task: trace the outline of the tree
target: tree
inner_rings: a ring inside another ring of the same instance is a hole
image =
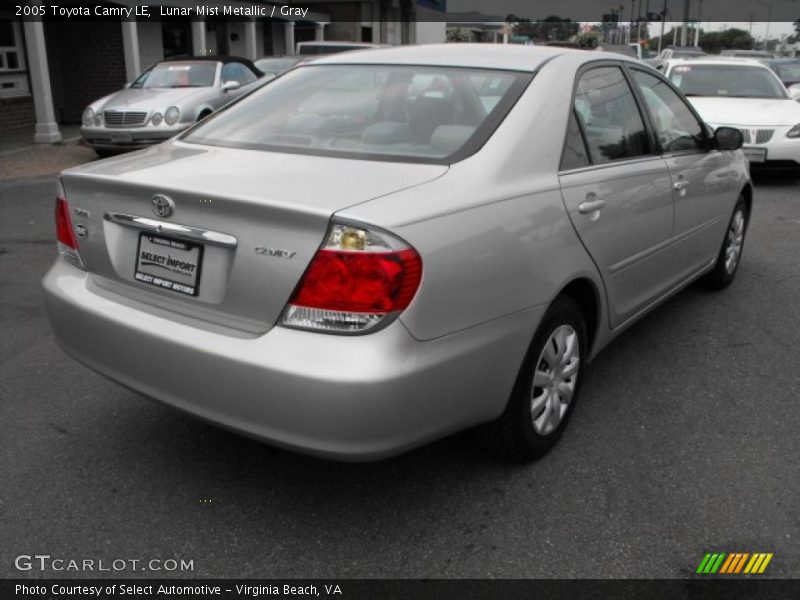
[[[699,46],[709,54],[717,54],[724,49],[753,49],[756,40],[746,31],[738,28],[731,28],[723,31],[706,32],[701,29],[699,39]],[[673,44],[673,38],[673,34],[678,34],[674,37],[677,41],[677,45],[680,45],[681,35],[680,29],[666,32],[660,47],[665,48]],[[659,37],[649,40],[649,49],[657,49],[659,45]],[[694,29],[690,29],[686,38],[693,43],[695,35]]]
[[[514,26],[514,35],[526,36],[538,42],[557,41],[565,41],[578,34],[580,27],[580,23],[574,21],[556,16],[550,16],[543,20],[533,21],[510,14],[505,20]]]
[[[591,49],[596,47],[599,45],[600,37],[598,33],[593,31],[589,31],[587,32],[583,32],[578,34],[575,41],[582,48],[587,48]]]
[[[787,43],[795,43],[800,42],[800,18],[794,23],[795,34],[787,39]]]

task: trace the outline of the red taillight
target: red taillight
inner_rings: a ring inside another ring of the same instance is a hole
[[[84,268],[70,216],[69,206],[64,193],[63,188],[59,181],[55,207],[55,219],[57,243],[57,247],[61,256],[77,267]]]
[[[387,313],[405,309],[413,298],[421,279],[421,261],[418,254],[411,248],[394,252],[361,252],[320,250],[313,259],[299,287],[290,303],[297,306],[337,311],[368,313]]]
[[[57,197],[55,209],[55,214],[57,241],[70,249],[77,250],[77,243],[72,226],[71,220],[69,214],[69,207],[64,197]]]
[[[388,323],[410,304],[419,287],[422,274],[422,262],[418,253],[406,243],[393,235],[370,227],[352,224],[334,223],[322,248],[316,253],[288,304],[281,323],[289,327],[334,333],[362,333]]]

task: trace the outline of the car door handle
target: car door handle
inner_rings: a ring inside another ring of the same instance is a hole
[[[579,205],[579,212],[582,214],[586,214],[601,210],[603,208],[607,205],[606,201],[598,199],[584,202]]]
[[[673,187],[675,191],[682,191],[686,189],[689,185],[689,181],[685,181],[681,180],[683,181],[678,181],[673,184]]]

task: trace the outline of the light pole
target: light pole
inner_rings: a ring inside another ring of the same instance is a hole
[[[664,0],[664,5],[661,17],[661,32],[659,37],[658,52],[660,54],[662,49],[662,45],[663,39],[665,32],[665,26],[667,14],[667,0]]]
[[[764,49],[767,50],[769,41],[769,35],[771,20],[772,10],[775,4],[780,4],[788,2],[790,0],[779,0],[774,3],[768,2],[765,0],[752,0],[768,7],[768,16],[765,35],[764,44]],[[751,18],[751,33],[752,31],[752,16]],[[791,0],[792,2],[796,2],[796,0]]]
[[[684,0],[684,6],[683,23],[681,39],[681,45],[686,47],[687,43],[688,23],[689,19],[690,9],[691,0]]]
[[[695,27],[695,34],[694,45],[695,47],[699,46],[700,22],[702,14],[702,8],[703,0],[699,0],[699,4],[698,13],[697,19]]]

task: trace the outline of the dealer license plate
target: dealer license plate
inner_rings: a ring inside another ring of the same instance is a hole
[[[743,147],[743,151],[746,157],[750,162],[757,163],[762,163],[766,161],[767,157],[767,149],[765,148]]]
[[[122,133],[120,134],[112,134],[111,139],[113,143],[132,143],[132,135],[129,133]]]
[[[163,237],[146,233],[140,233],[135,273],[134,277],[138,281],[190,296],[196,296],[198,292],[203,246],[182,240]]]

